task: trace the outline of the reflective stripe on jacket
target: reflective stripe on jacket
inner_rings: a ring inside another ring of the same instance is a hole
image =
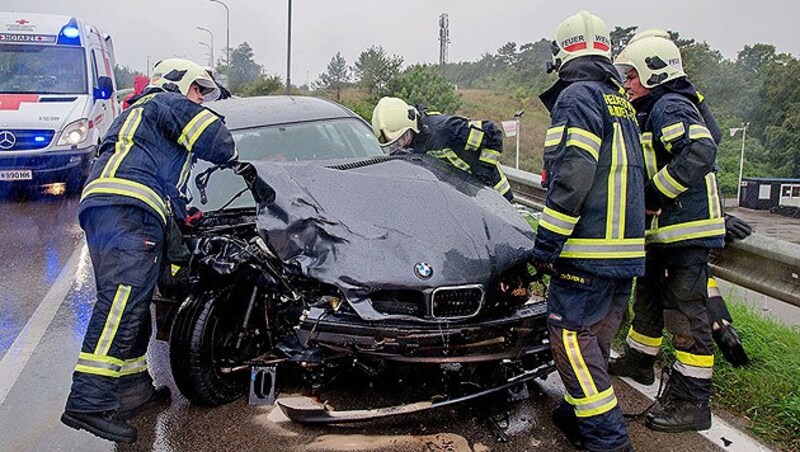
[[[448,162],[457,168],[475,175],[485,184],[493,188],[509,200],[514,198],[508,181],[500,166],[500,159],[503,149],[503,133],[492,121],[471,121],[462,117],[430,113],[422,117],[422,128],[412,144],[415,153],[425,153]]]
[[[616,278],[639,276],[644,273],[644,201],[643,197],[644,165],[635,113],[619,87],[610,82],[592,81],[575,81],[560,93],[551,111],[552,125],[546,134],[544,156],[548,179],[548,189],[545,207],[540,220],[534,253],[538,259],[558,262],[593,274]]]
[[[664,199],[661,215],[657,217],[648,217],[647,245],[659,246],[698,246],[716,248],[724,246],[725,228],[716,175],[714,171],[717,147],[711,131],[707,128],[702,116],[693,102],[685,96],[672,92],[666,92],[652,104],[652,110],[648,112],[642,126],[642,141],[649,188]]]
[[[187,185],[192,165],[198,158],[215,163],[226,163],[237,156],[232,136],[225,126],[221,117],[180,94],[158,90],[150,90],[114,120],[100,146],[100,154],[93,166],[81,197],[80,211],[93,206],[117,204],[130,204],[139,206],[149,211],[165,222],[171,210],[180,219],[185,215],[185,206],[189,199]]]

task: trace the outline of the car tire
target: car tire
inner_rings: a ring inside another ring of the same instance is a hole
[[[245,372],[222,373],[216,362],[216,356],[236,331],[236,322],[244,318],[240,309],[235,309],[227,298],[229,291],[209,291],[204,293],[190,296],[182,305],[177,314],[170,333],[170,363],[175,382],[180,392],[193,404],[208,407],[214,407],[229,403],[246,394],[249,373]]]

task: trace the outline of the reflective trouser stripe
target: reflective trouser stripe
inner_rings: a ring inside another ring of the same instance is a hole
[[[544,147],[548,148],[556,146],[562,141],[564,133],[565,126],[560,126],[556,127],[552,127],[547,130],[545,140]]]
[[[436,158],[447,160],[456,167],[464,171],[471,172],[470,166],[463,160],[451,149],[445,148],[446,149],[434,150],[428,151],[427,153],[432,156]]]
[[[498,164],[497,168],[500,176],[500,181],[494,185],[493,189],[497,191],[502,195],[504,195],[511,189],[510,185],[506,176]]]
[[[183,129],[178,139],[178,143],[185,147],[189,151],[191,151],[195,143],[206,129],[209,126],[215,121],[219,119],[215,114],[207,110],[203,110],[193,117]]]
[[[181,267],[180,265],[172,264],[170,266],[170,273],[173,277],[180,271]]]
[[[573,217],[559,212],[548,207],[545,207],[539,219],[539,226],[561,235],[567,236],[571,235],[580,217]]]
[[[602,144],[602,140],[591,132],[576,127],[567,128],[567,137],[566,146],[573,146],[582,149],[590,154],[596,161],[599,160],[599,152]]]
[[[501,153],[497,151],[490,149],[483,149],[480,155],[479,160],[486,163],[495,165],[499,164]]]
[[[626,341],[627,345],[636,350],[651,356],[656,356],[663,341],[663,337],[656,338],[647,336],[637,332],[631,326]]]
[[[481,127],[481,121],[470,121],[470,131],[465,148],[467,150],[475,150],[479,149],[483,141],[485,134]]]
[[[657,162],[655,150],[652,142],[653,136],[651,132],[646,132],[641,135],[641,142],[644,155],[644,159],[648,180],[652,179],[658,171],[657,166]]]
[[[705,138],[713,140],[713,138],[709,130],[705,127],[699,124],[691,124],[689,127],[689,138],[692,140],[696,140]]]
[[[150,207],[161,217],[162,221],[166,224],[166,220],[168,211],[165,202],[157,195],[155,191],[141,183],[119,178],[99,178],[87,184],[84,188],[81,199],[82,200],[91,195],[98,194],[113,194],[131,197],[140,200]]]
[[[717,184],[716,176],[713,172],[706,175],[705,180],[707,191],[709,210],[709,218],[715,218],[722,217],[721,206]]]
[[[559,257],[564,258],[606,259],[640,258],[645,256],[644,243],[644,238],[615,240],[603,239],[568,239]]]
[[[568,403],[574,406],[575,412],[577,417],[587,417],[599,415],[609,411],[617,406],[618,402],[612,387],[609,387],[608,389],[588,397],[582,398],[574,398],[567,393],[564,398]]]
[[[128,360],[123,360],[111,357],[81,352],[79,356],[75,371],[85,373],[116,378],[147,371],[146,355]]]
[[[684,351],[676,350],[676,359],[673,368],[684,376],[700,379],[711,379],[713,373],[714,355],[696,355]]]
[[[713,219],[702,220],[661,227],[646,232],[646,240],[648,244],[655,243],[669,243],[700,238],[720,236],[724,236],[725,233],[724,218],[715,218]]]
[[[708,297],[710,298],[715,297],[721,296],[721,293],[718,287],[718,285],[715,278],[713,277],[709,277],[707,284]]]
[[[615,122],[613,126],[614,132],[612,146],[612,158],[607,185],[607,204],[606,237],[613,240],[623,239],[625,235],[626,209],[627,197],[627,152],[624,141],[623,134],[620,124]]]
[[[133,138],[140,123],[143,115],[143,110],[140,106],[135,108],[131,108],[128,116],[125,120],[118,135],[114,153],[107,162],[101,174],[101,178],[109,178],[114,176],[120,165],[134,144]]]
[[[108,313],[105,324],[95,349],[94,352],[95,355],[105,356],[107,355],[120,324],[121,319],[131,293],[131,286],[125,285],[118,285],[113,301]]]
[[[676,197],[687,190],[688,188],[679,183],[668,171],[668,166],[666,166],[657,173],[653,179],[654,182],[659,191],[666,196],[671,199]]]
[[[577,332],[571,331],[565,329],[562,333],[562,338],[567,356],[577,380],[583,392],[587,397],[592,396],[598,393],[597,387],[585,362],[580,349],[577,338]]]

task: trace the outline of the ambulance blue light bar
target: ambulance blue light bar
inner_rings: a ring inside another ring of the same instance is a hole
[[[81,46],[80,31],[78,27],[77,21],[75,18],[71,18],[67,24],[63,26],[58,36],[57,44],[64,45],[74,45]]]

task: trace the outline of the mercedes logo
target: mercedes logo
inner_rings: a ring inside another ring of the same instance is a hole
[[[13,148],[16,143],[16,136],[12,132],[8,131],[0,131],[0,149],[7,150]]]
[[[417,277],[421,279],[429,279],[433,274],[433,270],[431,266],[427,263],[423,262],[418,262],[414,267],[414,272]]]

